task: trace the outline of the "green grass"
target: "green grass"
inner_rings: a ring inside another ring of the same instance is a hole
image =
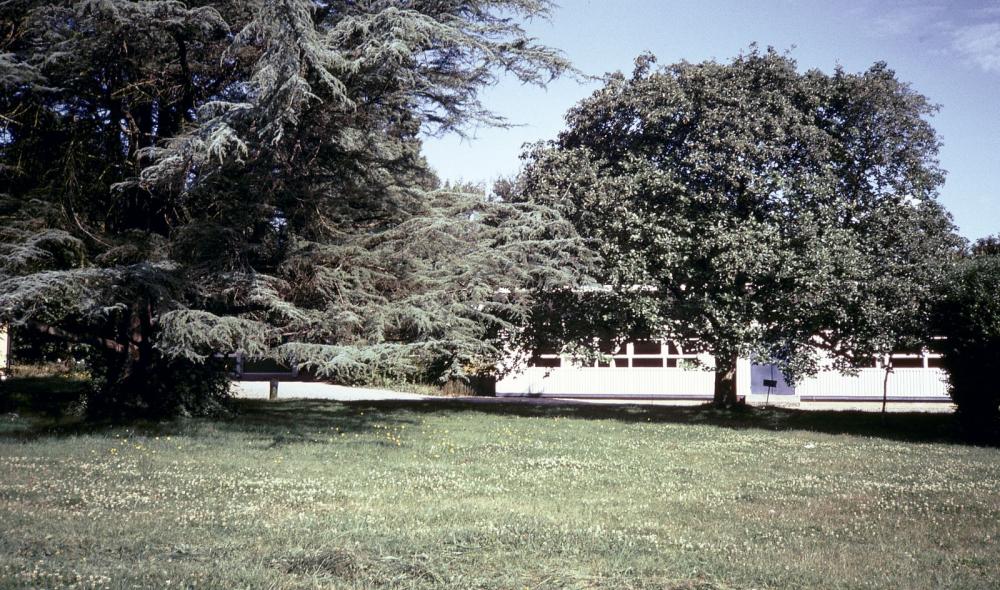
[[[482,406],[459,403],[351,405],[316,402],[243,403],[237,416],[224,421],[184,420],[156,424],[86,425],[58,416],[56,401],[71,398],[73,383],[51,385],[44,404],[46,382],[28,380],[15,389],[34,388],[35,394],[8,395],[0,422],[0,587],[205,588],[996,588],[1000,570],[1000,450],[952,442],[950,416],[893,415],[884,423],[879,416],[770,410],[730,416],[701,408],[664,409]]]

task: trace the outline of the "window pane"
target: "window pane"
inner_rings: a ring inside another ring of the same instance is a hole
[[[657,368],[663,368],[663,360],[659,358],[632,358],[632,367]]]
[[[624,352],[624,348],[622,345],[618,345],[610,341],[602,340],[599,344],[599,351],[606,354],[614,354]]]
[[[657,355],[661,354],[661,343],[652,341],[638,341],[633,344],[634,355]]]
[[[538,355],[534,355],[529,364],[533,367],[556,368],[561,366],[561,358],[557,357],[542,357]]]

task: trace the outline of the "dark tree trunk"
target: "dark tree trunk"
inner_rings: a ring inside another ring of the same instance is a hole
[[[118,340],[127,344],[116,352],[106,351],[102,362],[103,376],[100,387],[88,408],[95,416],[104,417],[108,416],[117,417],[151,412],[156,404],[156,388],[153,382],[153,374],[155,367],[154,351],[152,345],[152,325],[151,306],[147,301],[139,300],[131,305],[128,316],[119,325]]]
[[[152,329],[151,304],[145,301],[141,301],[134,304],[131,311],[128,330],[128,339],[129,343],[128,356],[122,382],[123,389],[136,393],[138,398],[142,398],[149,385],[149,374],[153,364]]]
[[[714,404],[718,407],[732,407],[738,404],[737,391],[737,381],[736,377],[737,355],[729,353],[716,353],[716,360],[715,378],[714,389]]]

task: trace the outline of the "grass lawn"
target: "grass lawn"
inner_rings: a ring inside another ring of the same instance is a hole
[[[215,588],[998,588],[1000,576],[1000,450],[949,442],[950,415],[892,415],[884,425],[878,415],[760,411],[733,418],[702,408],[505,408],[454,403],[354,405],[320,402],[241,403],[237,417],[222,421],[190,420],[125,426],[76,424],[37,403],[26,411],[8,396],[0,410],[0,587]],[[24,381],[21,391],[43,386]]]

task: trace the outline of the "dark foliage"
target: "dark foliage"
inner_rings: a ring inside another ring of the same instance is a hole
[[[573,282],[576,239],[550,208],[488,201],[481,192],[441,189],[421,154],[421,133],[459,132],[467,124],[505,124],[481,105],[478,92],[504,71],[530,84],[544,84],[569,68],[562,56],[527,37],[519,22],[548,15],[546,0],[387,0],[378,2],[271,0],[49,2],[13,0],[0,3],[0,321],[94,349],[92,366],[102,387],[91,408],[207,409],[193,402],[198,383],[204,383],[206,400],[218,397],[213,355],[239,352],[252,359],[271,359],[341,381],[424,375],[434,366],[440,379],[462,378],[499,355],[498,335],[519,323],[534,290]]]
[[[943,339],[935,344],[944,354],[943,362],[949,376],[951,394],[963,423],[970,433],[977,436],[1000,436],[1000,380],[997,376],[997,370],[1000,366],[1000,254],[995,247],[998,242],[995,237],[981,241],[974,246],[970,255],[957,264],[944,288],[944,296],[937,310],[935,324]]]

